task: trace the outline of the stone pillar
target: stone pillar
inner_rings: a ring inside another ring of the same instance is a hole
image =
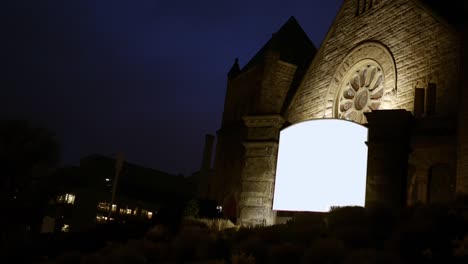
[[[239,204],[240,215],[239,216],[239,224],[244,226],[270,225],[274,224],[276,213],[272,208],[276,169],[279,133],[280,129],[284,123],[284,119],[279,115],[270,115],[266,116],[252,116],[244,117],[244,122],[247,128],[247,141],[243,143],[245,148],[244,163],[241,175],[241,190]]]
[[[456,191],[457,196],[460,198],[468,199],[468,127],[468,77],[464,75],[468,70],[468,28],[466,25],[463,29],[462,47],[461,52],[462,52],[461,71],[462,75],[459,106],[458,117],[458,153],[457,168]],[[464,6],[465,22],[467,22],[468,12],[468,4],[465,0]]]
[[[368,161],[367,168],[366,207],[374,207],[374,206],[390,208],[399,210],[406,205],[407,197],[407,188],[408,160],[410,149],[410,132],[412,117],[411,113],[404,110],[382,110],[365,114],[368,121]]]

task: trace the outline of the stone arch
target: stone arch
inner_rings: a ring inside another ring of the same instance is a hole
[[[367,41],[357,45],[346,55],[334,74],[331,79],[325,99],[323,118],[339,118],[338,104],[340,104],[340,97],[346,86],[350,83],[352,78],[363,75],[361,71],[366,71],[366,67],[377,69],[377,72],[381,72],[383,79],[381,84],[383,90],[378,102],[378,107],[374,99],[374,110],[379,109],[392,109],[396,97],[397,87],[397,76],[395,60],[387,47],[380,43],[375,41]],[[371,94],[366,95],[369,100],[369,107],[371,102],[370,98]],[[359,106],[359,111],[365,111],[363,107]],[[368,103],[366,100],[361,100],[362,103]],[[365,76],[362,78],[371,78]],[[368,87],[370,83],[366,83]],[[355,89],[357,93],[359,89]]]

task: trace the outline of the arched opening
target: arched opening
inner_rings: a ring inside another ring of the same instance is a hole
[[[447,203],[453,201],[455,194],[455,174],[452,168],[448,164],[444,163],[440,163],[434,165],[430,167],[428,176],[427,193],[427,200],[428,204],[436,204]]]
[[[238,207],[237,202],[233,194],[230,194],[225,200],[223,204],[223,212],[224,216],[230,220],[232,221],[230,222],[236,223],[238,214],[237,216]]]
[[[366,145],[368,129],[364,126],[354,122],[337,119],[316,119],[297,123],[282,130],[280,136],[275,180],[274,185],[273,210],[290,211],[328,212],[332,206],[365,206],[367,159],[368,154]]]

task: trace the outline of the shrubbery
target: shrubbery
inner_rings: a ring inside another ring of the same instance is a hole
[[[335,208],[329,215],[311,214],[303,214],[286,224],[267,227],[251,228],[228,228],[229,224],[225,223],[225,228],[219,228],[221,222],[191,218],[185,218],[180,227],[175,230],[163,225],[154,226],[140,239],[133,239],[123,243],[109,243],[103,248],[93,253],[86,254],[73,251],[61,254],[53,263],[209,263],[213,264],[312,263],[439,263],[468,263],[468,237],[466,227],[467,220],[460,211],[445,208],[425,207],[410,208],[398,215],[383,209],[366,210],[358,207]]]

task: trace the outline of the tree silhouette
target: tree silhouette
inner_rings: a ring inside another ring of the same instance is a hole
[[[59,160],[59,145],[54,135],[46,129],[41,127],[36,127],[26,121],[18,120],[0,120],[0,197],[1,207],[7,210],[1,210],[9,213],[5,220],[12,224],[23,223],[31,226],[35,222],[37,222],[40,212],[41,206],[47,200],[50,189],[54,186],[51,182],[52,170]]]

